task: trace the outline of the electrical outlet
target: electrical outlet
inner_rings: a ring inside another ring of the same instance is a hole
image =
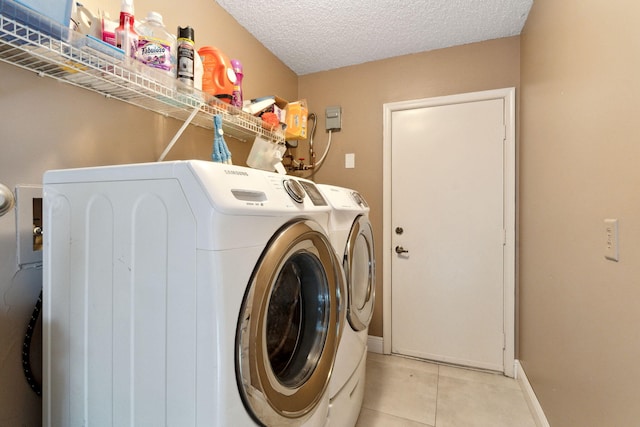
[[[614,261],[619,261],[618,238],[618,219],[604,219],[605,227],[605,258]]]
[[[16,222],[17,256],[17,262],[20,267],[32,264],[42,264],[42,234],[43,230],[42,221],[42,186],[34,185],[20,185],[16,187]]]
[[[339,131],[341,128],[341,106],[333,106],[331,107],[327,107],[325,113],[326,114],[325,119],[325,126],[326,130]]]

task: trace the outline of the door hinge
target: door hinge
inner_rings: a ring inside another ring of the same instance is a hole
[[[503,350],[506,350],[506,334],[503,333]]]
[[[504,229],[502,231],[502,242],[503,246],[505,246],[507,241],[507,231],[508,230]]]

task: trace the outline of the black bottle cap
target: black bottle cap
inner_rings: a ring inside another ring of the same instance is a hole
[[[184,28],[179,26],[178,27],[178,38],[183,38],[195,41],[194,30],[192,27],[188,26]]]

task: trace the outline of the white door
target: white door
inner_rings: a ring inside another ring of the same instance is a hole
[[[392,252],[390,261],[391,295],[391,352],[433,360],[505,372],[506,333],[512,327],[505,327],[505,313],[513,310],[506,309],[505,284],[505,262],[511,262],[511,256],[505,257],[506,238],[510,230],[505,217],[507,197],[505,140],[507,135],[506,104],[504,97],[492,97],[463,102],[456,96],[452,99],[440,98],[438,102],[389,112],[390,150],[390,189],[391,195],[389,248]]]

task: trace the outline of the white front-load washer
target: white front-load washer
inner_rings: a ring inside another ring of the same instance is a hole
[[[347,321],[341,335],[335,364],[329,387],[330,404],[329,419],[329,426],[353,427],[356,423],[363,402],[368,332],[368,327],[373,313],[375,298],[375,259],[373,234],[368,215],[370,208],[362,196],[355,190],[334,186],[318,184],[320,190],[332,207],[329,225],[329,235],[336,251],[342,259],[347,283]]]
[[[345,275],[327,235],[330,207],[312,182],[247,168],[200,161],[170,162],[51,171],[44,175],[44,238],[43,354],[44,362],[43,413],[45,426],[302,426],[325,426],[328,414],[329,400],[328,385],[340,336]]]

